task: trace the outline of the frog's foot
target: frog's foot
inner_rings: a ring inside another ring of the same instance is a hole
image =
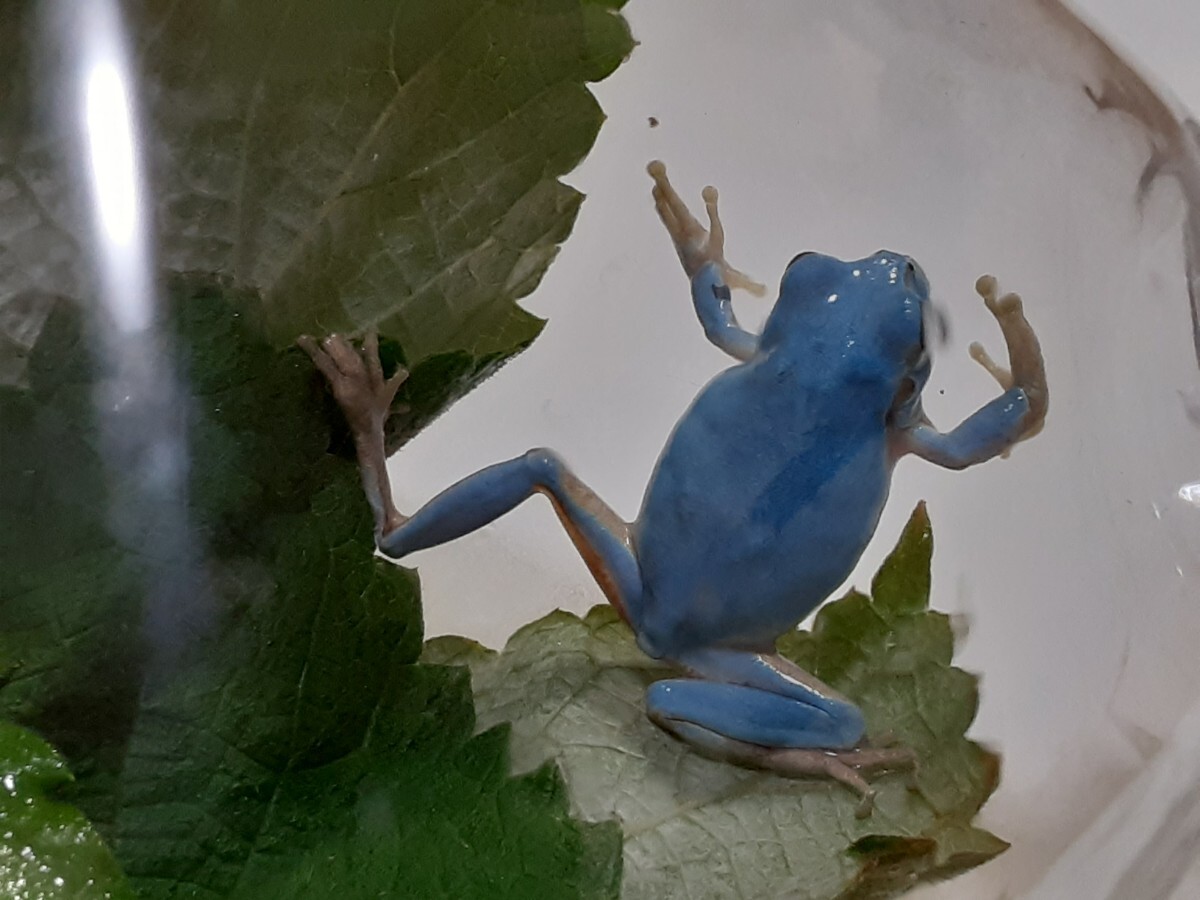
[[[665,165],[656,159],[647,165],[647,171],[655,182],[652,192],[657,212],[672,239],[686,274],[691,278],[706,264],[716,264],[723,280],[729,288],[744,289],[757,296],[766,294],[766,287],[728,264],[724,257],[724,231],[718,210],[718,193],[715,187],[707,186],[702,193],[709,220],[707,231],[692,214],[667,177]]]
[[[706,755],[744,766],[767,770],[788,777],[824,775],[842,782],[862,795],[858,814],[868,814],[875,794],[861,771],[883,768],[911,767],[915,760],[909,749],[864,747],[863,740],[865,725],[861,711],[850,701],[780,655],[716,648],[682,653],[677,661],[698,677],[657,681],[647,689],[647,710],[652,721]]]
[[[861,772],[906,770],[915,771],[917,764],[916,754],[909,748],[863,748],[837,751],[781,749],[770,750],[764,760],[755,765],[790,777],[823,776],[836,780],[858,793],[861,799],[855,811],[857,818],[866,818],[873,809],[876,791]]]
[[[1021,298],[1015,292],[999,296],[996,279],[988,274],[977,279],[976,289],[1000,326],[1006,342],[1010,361],[1009,369],[997,364],[977,341],[969,346],[970,356],[985,368],[1006,391],[1014,387],[1024,391],[1029,404],[1020,440],[1026,440],[1042,430],[1047,412],[1049,396],[1042,352],[1036,335],[1024,314]]]
[[[348,422],[356,439],[372,437],[377,430],[381,431],[398,390],[409,374],[402,366],[389,378],[384,377],[379,357],[377,333],[371,332],[363,340],[361,348],[357,351],[346,337],[334,334],[319,342],[307,335],[301,336],[297,343],[310,357],[329,383],[332,391]]]
[[[876,791],[863,773],[916,769],[917,761],[915,754],[911,749],[897,747],[883,748],[864,747],[840,750],[767,747],[730,738],[690,722],[655,720],[657,724],[689,744],[703,755],[744,767],[762,770],[788,778],[821,777],[836,780],[858,794],[860,799],[855,811],[856,817],[865,818],[873,809]]]
[[[384,425],[397,391],[409,374],[402,366],[389,378],[384,377],[379,357],[377,336],[373,331],[365,337],[360,350],[356,350],[347,339],[339,335],[332,335],[319,342],[307,335],[300,337],[297,342],[325,377],[348,422],[355,443],[364,489],[375,518],[375,532],[377,545],[407,520],[395,507],[387,474],[384,440]]]

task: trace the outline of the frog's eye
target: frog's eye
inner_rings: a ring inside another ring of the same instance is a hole
[[[921,340],[922,345],[927,345],[930,335],[940,345],[945,345],[949,338],[949,322],[948,318],[941,308],[936,305],[932,300],[926,300],[922,307],[922,317]]]
[[[904,264],[903,280],[905,289],[910,293],[923,297],[927,297],[930,289],[928,278],[920,266],[910,258],[905,257]]]
[[[807,256],[814,255],[815,251],[803,251],[795,256],[788,264],[786,268],[790,269],[793,265],[801,259]]]

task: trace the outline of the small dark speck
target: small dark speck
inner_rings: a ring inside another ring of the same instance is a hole
[[[649,126],[652,128],[656,128],[659,124],[659,120],[653,116],[649,116],[648,119]]]
[[[945,389],[939,389],[939,394],[941,395],[945,395]]]

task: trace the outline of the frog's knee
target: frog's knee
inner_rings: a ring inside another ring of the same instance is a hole
[[[535,448],[526,452],[523,456],[523,460],[534,484],[550,487],[557,485],[562,472],[566,467],[564,460],[553,450],[546,448]]]
[[[640,650],[652,659],[658,660],[669,659],[670,654],[660,643],[656,641],[652,633],[646,630],[644,623],[639,621],[638,626],[635,631],[635,639]]]
[[[833,721],[831,732],[834,736],[835,746],[839,748],[850,748],[856,746],[863,738],[866,732],[866,724],[864,715],[858,707],[852,704],[838,702],[835,708],[828,711]]]
[[[736,683],[706,681],[694,678],[657,680],[646,691],[647,710],[651,719],[661,727],[691,743],[714,750],[729,749],[730,741],[761,748],[848,750],[859,744],[865,731],[865,723],[861,713],[851,704],[838,702],[836,708],[828,703],[808,702],[771,691]],[[712,744],[705,737],[705,731],[712,737]]]

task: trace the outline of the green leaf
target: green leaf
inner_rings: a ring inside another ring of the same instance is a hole
[[[923,506],[919,506],[874,583],[883,599],[853,592],[821,609],[811,632],[795,632],[780,641],[779,650],[860,704],[874,736],[890,735],[916,751],[920,764],[915,776],[898,773],[878,776],[876,809],[868,819],[855,819],[856,795],[834,781],[785,779],[702,758],[652,725],[643,714],[645,687],[669,671],[640,654],[629,630],[609,607],[597,607],[582,619],[559,611],[517,632],[499,654],[457,637],[426,642],[424,661],[470,666],[480,729],[511,721],[513,770],[523,773],[554,759],[567,779],[573,812],[588,822],[620,821],[625,833],[623,898],[813,898],[894,896],[919,881],[944,878],[986,861],[1005,849],[1006,843],[970,823],[998,781],[999,758],[964,737],[977,706],[977,679],[950,664],[953,639],[946,616],[927,610],[931,534]]]
[[[920,502],[908,523],[897,546],[886,559],[872,581],[871,594],[876,605],[893,613],[914,612],[927,608],[930,594],[930,564],[933,548],[932,531],[924,502]]]
[[[66,755],[79,782],[64,786],[64,792],[100,825],[112,819],[112,783],[136,709],[143,657],[139,629],[144,571],[135,554],[120,546],[109,534],[107,518],[111,505],[109,482],[90,415],[93,370],[81,340],[80,315],[66,302],[57,303],[30,358],[28,391],[0,388],[0,596],[0,713],[33,727]]]
[[[183,551],[204,558],[174,611],[199,630],[166,657],[147,599],[156,579],[195,563],[133,552],[109,536],[105,520],[111,495],[132,496],[129,474],[105,470],[90,417],[91,368],[78,358],[79,312],[64,302],[53,312],[31,358],[29,391],[0,388],[0,408],[17,428],[1,436],[0,483],[24,487],[0,493],[0,709],[51,738],[68,755],[79,781],[61,787],[105,832],[139,896],[153,898],[614,897],[619,884],[621,834],[616,824],[583,824],[570,816],[563,783],[553,767],[510,779],[505,728],[477,735],[469,683],[461,670],[417,664],[423,638],[416,576],[375,557],[371,521],[354,464],[329,453],[328,402],[319,376],[299,350],[276,351],[235,314],[245,295],[222,281],[194,275],[172,280],[169,323],[180,348],[181,373],[192,388],[188,421],[193,457],[188,506],[195,545]],[[86,509],[71,491],[55,489],[58,479],[92,489]]]
[[[415,581],[411,574],[375,558],[356,474],[348,465],[314,500],[310,513],[292,517],[270,569],[237,558],[220,577],[220,596],[242,612],[195,666],[143,704],[120,775],[114,845],[142,897],[202,896],[207,897],[507,897],[610,896],[621,837],[614,826],[583,826],[569,818],[563,785],[553,769],[510,780],[507,771],[506,730],[475,736],[469,686],[455,670],[412,665],[421,644]]]
[[[589,150],[603,116],[584,83],[606,76],[633,45],[616,0],[398,0],[251,2],[139,0],[124,5],[137,67],[162,275],[162,338],[187,399],[175,413],[186,422],[188,485],[176,498],[186,540],[150,543],[160,517],[139,503],[146,470],[111,468],[94,401],[107,376],[84,336],[80,310],[95,306],[78,248],[87,244],[59,167],[59,135],[46,132],[26,37],[37,25],[30,7],[1,18],[0,217],[13,224],[0,244],[6,286],[0,299],[0,707],[47,738],[66,756],[78,780],[58,786],[109,839],[140,895],[151,897],[613,897],[620,879],[620,830],[571,819],[562,782],[552,766],[510,779],[505,729],[475,735],[470,687],[461,671],[417,664],[422,634],[416,577],[376,560],[369,519],[340,418],[306,355],[288,347],[300,331],[381,329],[386,360],[413,369],[387,430],[393,448],[535,338],[542,324],[515,304],[536,285],[572,227],[582,196],[557,180]]]
[[[535,335],[540,324],[512,302],[533,289],[574,221],[581,195],[555,180],[578,163],[594,140],[603,115],[583,82],[605,77],[632,47],[625,21],[600,5],[572,0],[526,0],[519,2],[368,0],[351,4],[304,0],[284,8],[269,4],[141,4],[137,32],[155,37],[142,45],[142,62],[164,91],[150,112],[170,148],[172,169],[186,178],[165,180],[163,249],[173,269],[222,271],[262,292],[268,331],[283,343],[306,331],[355,330],[371,324],[400,341],[411,364],[439,352],[462,350],[478,358],[523,344]]]
[[[140,83],[160,261],[165,271],[219,274],[247,293],[243,313],[258,323],[276,346],[286,346],[302,333],[356,332],[372,327],[399,343],[408,368],[454,359],[456,378],[424,383],[425,406],[391,429],[398,437],[408,435],[535,338],[544,324],[515,303],[535,288],[573,226],[583,195],[557,180],[579,163],[594,142],[604,116],[585,83],[605,78],[634,47],[618,1],[577,0],[298,0],[288,3],[140,0],[125,4]],[[26,36],[40,24],[30,6],[0,20],[0,75],[6,87],[0,138],[0,217],[21,224],[10,246],[0,245],[7,278],[0,305],[0,384],[18,380],[50,297],[82,299],[91,293],[78,265],[78,247],[88,243],[86,223],[56,214],[74,206],[45,128]]]
[[[132,900],[134,895],[103,840],[78,810],[49,796],[73,778],[60,756],[37,736],[9,722],[0,721],[0,894],[11,900],[43,900],[58,897],[80,900]]]

